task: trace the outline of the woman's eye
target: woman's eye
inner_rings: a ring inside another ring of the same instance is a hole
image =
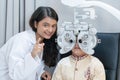
[[[49,26],[47,25],[49,24],[44,24],[45,27]]]
[[[58,26],[56,25],[51,26],[54,28],[55,28]]]

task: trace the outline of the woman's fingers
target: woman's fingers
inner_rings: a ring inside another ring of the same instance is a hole
[[[38,39],[36,42],[36,44],[41,44],[39,43],[43,40],[40,38],[39,38]]]
[[[36,57],[34,56],[39,55],[40,57],[42,50],[43,52],[44,46],[46,44],[42,43],[39,43],[43,40],[40,38],[36,41],[36,43],[33,48],[32,53],[33,57]]]

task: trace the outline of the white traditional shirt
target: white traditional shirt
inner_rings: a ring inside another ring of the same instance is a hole
[[[33,30],[27,30],[29,31],[25,31],[17,34],[7,41],[5,45],[2,48],[1,46],[0,53],[0,80],[40,80],[40,75],[42,74],[44,66],[44,64],[42,60],[42,54],[41,57],[35,60],[31,55],[31,50],[32,52],[33,47],[36,42],[35,32],[31,31]]]
[[[82,57],[78,60],[74,58],[76,57],[70,56],[69,56],[60,60],[60,62],[58,63],[56,68],[53,74],[52,80],[105,80],[105,71],[103,65],[99,59],[95,57],[89,55],[87,56],[82,58]]]

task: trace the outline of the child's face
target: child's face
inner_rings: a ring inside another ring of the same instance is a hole
[[[78,56],[82,56],[86,54],[80,49],[80,48],[78,44],[79,43],[76,43],[72,50],[72,54]]]

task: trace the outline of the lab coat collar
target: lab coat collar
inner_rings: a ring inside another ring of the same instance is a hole
[[[29,35],[29,36],[31,39],[32,44],[34,45],[36,43],[36,39],[35,32],[31,29],[27,31]]]

